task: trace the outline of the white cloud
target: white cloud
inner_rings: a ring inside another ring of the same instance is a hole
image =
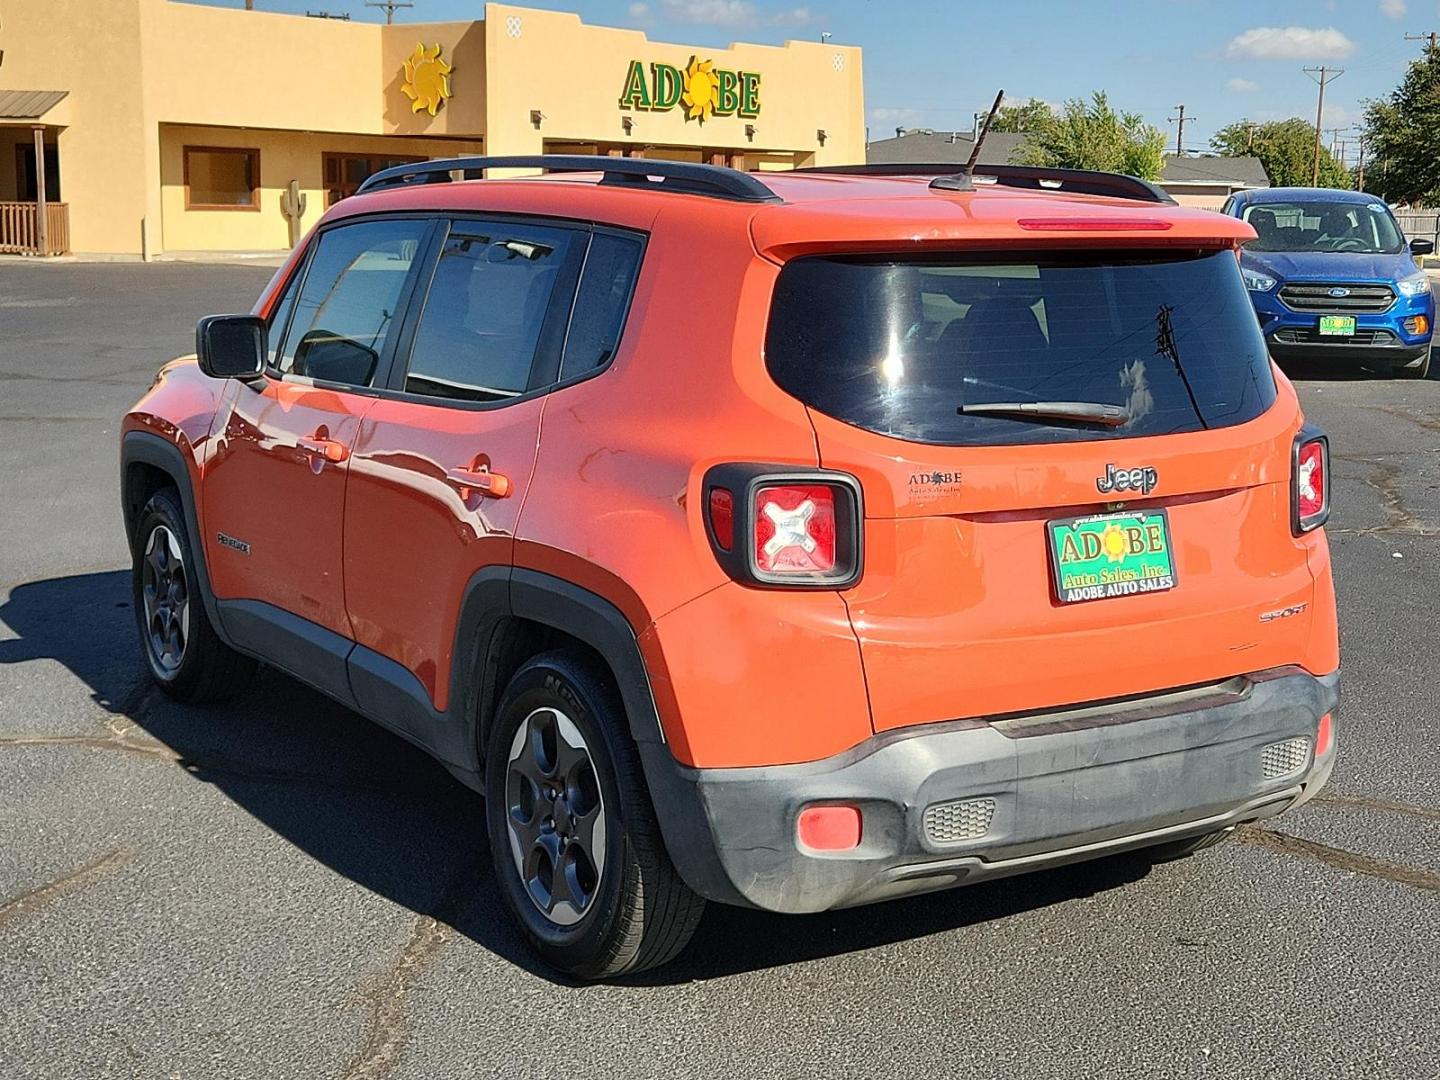
[[[1260,90],[1260,84],[1244,78],[1237,77],[1229,80],[1226,85],[1229,91],[1239,93],[1245,93],[1254,92]]]
[[[1229,42],[1226,49],[1227,57],[1244,59],[1281,60],[1341,59],[1350,55],[1356,46],[1345,35],[1335,28],[1277,27],[1255,27],[1244,31]]]
[[[662,0],[663,16],[677,22],[733,28],[747,28],[765,25],[798,27],[810,24],[814,17],[810,9],[802,6],[776,12],[763,12],[750,0]]]
[[[650,11],[648,4],[642,2],[630,3],[628,10],[629,16],[633,19],[642,20],[648,18]]]
[[[1322,122],[1322,128],[1342,128],[1351,126],[1363,118],[1363,112],[1338,104],[1327,103],[1324,108]]]
[[[810,8],[802,6],[779,12],[770,17],[768,21],[773,25],[780,26],[806,26],[814,20]]]
[[[903,125],[916,119],[919,115],[918,110],[911,108],[876,107],[870,110],[871,119],[879,124],[888,122]]]
[[[1407,5],[1405,0],[1380,0],[1379,7],[1382,14],[1387,18],[1394,20],[1402,19],[1407,13]]]

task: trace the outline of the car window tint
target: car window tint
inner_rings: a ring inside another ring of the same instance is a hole
[[[404,385],[406,392],[456,400],[497,401],[517,396],[526,390],[557,279],[573,248],[584,243],[584,235],[561,229],[498,224],[493,227],[466,222],[454,226],[441,254],[416,332]]]
[[[299,287],[298,281],[302,275],[297,272],[291,276],[279,300],[272,309],[267,326],[268,336],[268,352],[267,363],[273,367],[277,366],[277,358],[283,334]]]
[[[560,376],[562,380],[580,375],[605,365],[615,353],[625,321],[638,272],[642,247],[637,240],[598,232],[593,236],[583,269],[564,349]]]
[[[1277,395],[1268,354],[1233,254],[1081,252],[989,256],[807,257],[793,260],[782,269],[775,291],[766,346],[767,368],[780,387],[819,411],[859,427],[910,441],[948,445],[1084,441],[1167,434],[1233,425],[1253,419],[1270,407]],[[1130,419],[1115,428],[1067,423],[1041,424],[996,413],[964,412],[965,405],[1086,402],[1123,407]]]
[[[430,223],[410,218],[357,223],[332,229],[322,234],[295,307],[294,317],[275,365],[280,372],[358,386],[371,386],[395,322],[408,275]]]

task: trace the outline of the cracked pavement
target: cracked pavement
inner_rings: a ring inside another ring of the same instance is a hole
[[[195,317],[247,307],[271,271],[244,266],[0,265],[0,894],[0,1077],[315,1078],[880,1076],[1410,1078],[1440,1076],[1440,750],[1434,677],[1440,573],[1440,382],[1385,381],[1314,370],[1295,372],[1307,413],[1330,433],[1334,458],[1332,535],[1346,672],[1337,766],[1329,789],[1309,806],[1188,861],[1153,867],[1125,858],[862,909],[791,919],[712,906],[692,946],[671,967],[613,985],[580,988],[538,969],[507,922],[489,878],[478,800],[420,752],[275,672],[263,672],[247,695],[220,708],[183,710],[147,687],[135,650],[116,489],[117,420],[165,358],[188,349]]]

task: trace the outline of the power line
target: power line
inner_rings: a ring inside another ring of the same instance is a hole
[[[1185,104],[1180,104],[1176,106],[1178,113],[1178,117],[1168,117],[1169,122],[1177,122],[1177,129],[1176,156],[1183,156],[1183,132],[1187,117],[1185,112],[1186,108]],[[1188,119],[1193,120],[1198,119],[1192,115]]]
[[[1312,186],[1318,186],[1321,145],[1321,125],[1323,117],[1323,105],[1325,85],[1344,74],[1344,69],[1322,66],[1318,68],[1307,67],[1302,70],[1319,86],[1315,127],[1315,138],[1312,165]]]

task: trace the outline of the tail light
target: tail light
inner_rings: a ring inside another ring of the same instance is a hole
[[[1330,506],[1330,468],[1327,438],[1314,427],[1307,424],[1296,437],[1292,454],[1292,530],[1295,535],[1302,535],[1323,525],[1328,517]]]
[[[706,529],[715,555],[730,576],[743,584],[774,587],[846,588],[858,581],[861,570],[861,503],[859,482],[847,474],[827,471],[781,471],[780,467],[729,462],[712,468],[705,476]]]

